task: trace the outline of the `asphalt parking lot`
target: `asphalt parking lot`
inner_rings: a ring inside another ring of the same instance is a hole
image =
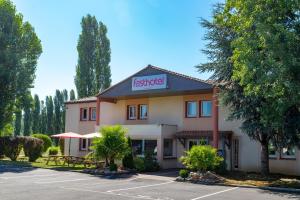
[[[105,199],[114,200],[143,199],[154,200],[196,200],[200,199],[211,200],[223,200],[227,199],[234,200],[266,200],[264,199],[273,200],[300,199],[300,194],[284,193],[265,190],[246,188],[218,186],[213,186],[185,183],[175,182],[172,172],[166,172],[148,175],[136,175],[128,177],[113,179],[106,178],[75,172],[67,172],[43,169],[27,168],[7,168],[0,165],[0,200],[25,200],[29,199],[38,200],[76,200],[74,199],[95,200]]]

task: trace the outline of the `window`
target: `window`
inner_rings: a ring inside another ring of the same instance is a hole
[[[164,157],[168,157],[173,156],[173,140],[171,139],[164,139],[164,148],[163,155]]]
[[[133,120],[136,119],[136,106],[132,105],[129,105],[128,108],[128,118],[129,120]]]
[[[207,145],[209,144],[209,140],[206,138],[204,139],[192,139],[188,140],[188,149],[190,150],[193,146],[198,145]]]
[[[132,140],[132,149],[133,153],[135,156],[140,155],[140,156],[145,154],[147,152],[153,153],[153,155],[157,155],[157,140]]]
[[[270,142],[269,145],[269,158],[276,158],[277,154],[276,156],[276,148],[273,144],[273,143]]]
[[[201,117],[211,117],[212,113],[212,101],[201,101]]]
[[[157,141],[155,140],[144,140],[144,147],[143,152],[146,153],[150,153],[154,155],[157,155]]]
[[[95,121],[96,119],[96,107],[92,107],[91,109],[90,107],[90,119],[91,121]]]
[[[88,109],[86,108],[81,108],[81,113],[80,111],[81,115],[80,113],[81,117],[80,118],[82,122],[83,121],[84,121],[88,119]]]
[[[293,145],[293,147],[289,147],[283,148],[281,150],[281,158],[285,158],[290,159],[288,158],[295,159],[296,157],[296,149]]]
[[[132,150],[134,155],[142,155],[143,151],[143,140],[132,140]]]
[[[79,140],[79,149],[82,150],[87,150],[87,139],[83,138],[82,138],[80,139]]]
[[[198,116],[197,115],[197,102],[191,101],[187,102],[186,103],[186,117],[190,118]]]
[[[147,119],[148,115],[148,106],[146,105],[139,105],[139,119]]]

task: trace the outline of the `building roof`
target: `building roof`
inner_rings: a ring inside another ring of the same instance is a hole
[[[64,103],[66,104],[71,104],[82,103],[86,103],[95,102],[97,101],[97,97],[95,96],[90,96],[92,97],[87,97],[79,99],[73,100],[71,100]]]
[[[121,99],[142,97],[165,96],[188,94],[202,93],[212,91],[214,85],[206,81],[202,80],[171,71],[160,68],[154,66],[148,65],[148,66],[122,81],[99,93],[98,96],[104,99]],[[167,74],[167,88],[163,89],[142,90],[134,91],[132,89],[132,78],[135,77],[155,75],[159,75],[160,74]]]

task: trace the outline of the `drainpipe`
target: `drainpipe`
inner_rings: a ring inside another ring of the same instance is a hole
[[[99,126],[100,122],[100,104],[101,100],[100,102],[100,97],[97,97],[96,112],[96,125]]]
[[[213,147],[217,149],[218,149],[219,135],[218,118],[219,118],[218,114],[218,89],[219,88],[215,87],[213,89],[213,93],[212,110],[213,127]]]

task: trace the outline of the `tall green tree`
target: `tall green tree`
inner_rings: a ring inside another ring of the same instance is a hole
[[[70,100],[75,100],[76,98],[75,93],[73,89],[71,89],[70,92]]]
[[[34,96],[34,106],[32,114],[32,132],[35,133],[39,133],[41,123],[40,108],[40,102],[39,97],[36,93]]]
[[[88,15],[82,18],[81,24],[82,28],[82,31],[79,37],[77,48],[78,54],[78,63],[76,67],[75,86],[76,84],[77,93],[79,98],[95,95],[101,90],[105,89],[110,86],[111,82],[111,72],[109,64],[111,51],[110,50],[110,43],[107,37],[107,29],[105,25],[100,21],[99,25],[95,16]]]
[[[21,14],[17,13],[15,6],[8,0],[0,0],[0,67],[0,131],[8,124],[12,123],[16,99],[23,95],[26,96],[27,89],[31,88],[35,77],[35,72],[38,58],[42,51],[41,43],[36,34],[32,26],[28,22],[24,22]]]
[[[24,115],[23,119],[24,123],[24,128],[23,135],[28,136],[32,133],[32,113],[33,105],[33,101],[32,97],[30,93],[27,93],[27,99],[26,97],[23,105],[24,107]]]
[[[212,78],[217,86],[221,89],[220,94],[222,98],[222,103],[229,107],[230,113],[229,119],[239,119],[243,121],[242,126],[243,131],[251,138],[257,141],[261,144],[261,171],[264,175],[269,173],[269,167],[268,146],[271,141],[279,148],[288,145],[298,144],[299,138],[299,124],[298,127],[294,116],[291,120],[291,113],[295,116],[299,116],[299,112],[296,101],[286,98],[278,94],[279,90],[288,96],[292,96],[290,92],[284,93],[290,89],[283,89],[282,85],[297,85],[294,79],[287,78],[284,82],[283,76],[294,77],[300,76],[293,72],[285,69],[292,67],[293,69],[297,68],[287,62],[283,62],[276,51],[282,47],[281,52],[286,51],[290,60],[299,60],[295,54],[290,52],[282,42],[278,41],[274,43],[267,40],[264,36],[269,35],[271,40],[277,37],[282,36],[279,30],[287,29],[292,24],[296,25],[299,21],[295,15],[297,8],[290,5],[289,9],[284,9],[284,3],[276,5],[270,2],[266,3],[240,0],[234,1],[228,0],[224,8],[222,5],[218,5],[214,11],[212,23],[204,20],[201,23],[208,31],[205,38],[208,42],[207,47],[203,52],[207,54],[210,61],[198,67],[200,71],[209,71],[213,73]],[[287,33],[289,39],[294,40],[299,37],[292,36]],[[278,80],[272,79],[275,74],[279,76]],[[278,31],[273,31],[276,26],[280,27]],[[296,31],[298,25],[291,29]],[[293,87],[292,91],[296,92],[298,90]],[[287,105],[281,106],[279,102]],[[292,112],[290,112],[290,108],[294,108]],[[268,93],[269,89],[273,92]],[[278,116],[274,117],[275,112]],[[265,76],[263,79],[258,78]],[[291,48],[295,48],[294,44]],[[284,131],[289,128],[289,131]]]
[[[60,133],[61,133],[62,127],[62,108],[63,100],[63,96],[59,90],[56,90],[56,92],[54,98],[54,114],[55,112],[54,119],[54,128],[55,134]]]
[[[96,64],[96,70],[95,68],[96,75],[96,92],[98,92],[107,88],[111,85],[111,72],[109,62],[110,64],[111,56],[110,42],[107,36],[107,27],[101,22],[99,22],[98,42],[97,43],[97,57],[98,61]]]
[[[40,128],[39,132],[45,134],[47,133],[47,108],[44,101],[42,100],[40,104],[41,105],[41,109],[40,124]]]
[[[65,132],[65,119],[66,111],[65,102],[69,100],[68,97],[68,92],[65,88],[63,91],[63,95],[62,110],[62,132]]]
[[[47,96],[46,99],[46,105],[47,119],[47,123],[46,132],[48,135],[52,135],[54,132],[54,109],[52,96]]]
[[[21,103],[17,98],[15,109],[15,115],[14,130],[14,135],[17,136],[21,135],[21,130],[22,116],[22,112]]]

